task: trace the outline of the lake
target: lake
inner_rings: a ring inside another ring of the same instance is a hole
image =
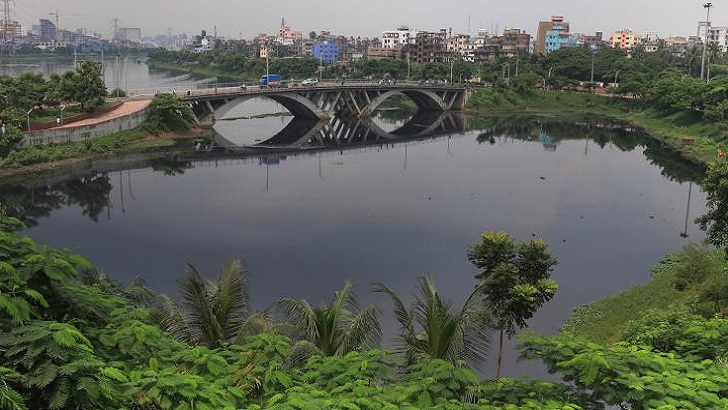
[[[388,138],[408,119],[400,110],[380,110],[374,123],[377,133],[360,134],[369,124],[339,120],[290,128],[291,116],[217,121],[214,145],[225,149],[186,151],[175,155],[138,155],[78,165],[28,179],[0,182],[0,202],[30,225],[27,233],[47,245],[70,248],[89,258],[113,278],[124,283],[139,275],[156,291],[173,294],[188,262],[213,279],[227,259],[246,257],[252,274],[251,293],[254,308],[263,309],[282,296],[304,298],[314,303],[329,300],[348,278],[354,280],[362,304],[379,304],[384,310],[385,345],[396,330],[387,296],[369,292],[370,283],[382,282],[408,300],[418,276],[431,275],[443,295],[460,303],[472,291],[478,271],[466,259],[467,248],[486,230],[505,230],[521,240],[542,236],[559,261],[553,275],[560,287],[556,296],[531,321],[531,329],[548,334],[556,332],[575,308],[650,279],[650,268],[668,253],[705,238],[692,221],[705,212],[705,195],[698,187],[703,173],[640,132],[596,119],[578,122],[546,116],[447,118],[447,126],[430,136]],[[199,79],[154,71],[135,59],[106,59],[105,78],[108,87],[134,90],[163,89],[216,82],[215,78]],[[265,99],[249,101],[227,115],[235,119],[285,111],[280,105]],[[30,65],[4,65],[4,73],[32,70],[48,74],[72,69],[72,62],[44,62]],[[544,369],[532,363],[516,363],[516,349],[508,349],[504,361],[505,375],[540,374]],[[409,123],[414,131],[439,118],[423,118]],[[280,150],[285,146],[301,145],[299,150]],[[495,373],[495,353],[488,364]],[[301,143],[300,135],[316,136]],[[282,132],[294,128],[299,134]]]
[[[542,236],[559,261],[553,275],[560,287],[556,296],[531,321],[531,329],[545,334],[555,333],[575,308],[650,279],[650,270],[662,257],[704,237],[692,220],[705,212],[705,196],[697,184],[702,172],[679,160],[676,155],[635,130],[599,121],[577,122],[537,115],[514,118],[492,117],[464,118],[463,127],[440,136],[357,145],[336,139],[298,151],[281,152],[273,148],[233,151],[210,150],[157,158],[141,155],[81,165],[32,180],[0,185],[0,201],[31,224],[27,232],[40,243],[69,248],[86,256],[115,279],[124,282],[141,275],[155,291],[173,294],[188,262],[212,279],[230,258],[245,257],[252,273],[251,295],[254,308],[263,309],[281,297],[306,298],[314,304],[329,300],[348,278],[355,282],[361,304],[378,304],[383,307],[386,344],[396,330],[387,296],[369,292],[370,283],[382,282],[408,300],[418,276],[432,275],[441,293],[459,303],[472,291],[478,271],[466,259],[467,248],[486,230],[505,230],[521,240]],[[273,137],[292,120],[289,116],[218,122],[215,128],[229,145],[246,145]],[[515,363],[516,350],[506,351],[504,374],[540,373],[539,367],[529,363]],[[241,108],[240,113],[277,112],[280,106],[260,101]],[[380,114],[379,128],[391,131],[403,122]],[[495,372],[495,354],[488,365]]]

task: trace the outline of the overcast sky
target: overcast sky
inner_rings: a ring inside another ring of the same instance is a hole
[[[249,38],[261,33],[275,34],[283,16],[291,28],[305,32],[327,30],[335,34],[350,36],[380,36],[382,31],[405,25],[413,29],[434,30],[441,28],[452,28],[454,33],[475,34],[478,28],[522,28],[535,35],[538,20],[548,20],[551,15],[563,15],[571,24],[571,31],[592,34],[596,31],[607,33],[628,27],[639,33],[656,32],[662,37],[673,35],[696,35],[698,20],[705,20],[706,14],[702,1],[688,0],[615,0],[605,1],[583,0],[448,0],[442,1],[420,0],[282,0],[278,1],[226,0],[12,0],[14,16],[25,28],[43,18],[56,19],[48,14],[59,11],[59,27],[66,29],[89,28],[108,36],[112,31],[113,19],[118,18],[122,27],[141,27],[143,37],[166,33],[168,28],[174,33],[196,34],[204,28],[212,35],[215,25],[219,36]],[[728,4],[715,2],[711,12],[711,20],[714,26],[728,26]]]

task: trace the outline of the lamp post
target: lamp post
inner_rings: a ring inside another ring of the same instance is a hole
[[[549,68],[548,73],[546,78],[544,82],[544,88],[546,91],[546,87],[550,81],[551,74],[554,67],[552,66],[550,67]]]
[[[617,87],[618,81],[618,75],[620,71],[621,70],[616,70],[614,80],[614,86]]]
[[[409,51],[406,52],[407,64],[407,80],[409,83],[410,79],[410,64],[411,66],[410,58],[411,56]]]
[[[266,86],[268,87],[270,86],[269,71],[269,55],[268,57],[269,51],[269,49],[266,45]]]
[[[34,107],[32,107],[26,112],[27,118],[27,128],[29,132],[30,130],[30,115],[31,113],[34,109]]]
[[[701,77],[700,75],[701,80],[705,78],[704,74],[705,72],[705,63],[707,48],[708,38],[710,26],[710,8],[712,7],[712,3],[708,2],[702,6],[707,9],[706,23],[705,30],[705,37],[701,63]]]
[[[453,73],[454,57],[451,57],[450,60],[450,82],[452,85],[453,81]]]
[[[594,83],[594,76],[595,58],[595,49],[592,45],[592,52],[591,67],[590,82]]]

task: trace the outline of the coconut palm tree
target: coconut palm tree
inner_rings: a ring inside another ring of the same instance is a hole
[[[394,315],[401,327],[401,332],[398,336],[397,350],[404,355],[408,363],[413,363],[425,358],[441,359],[453,363],[464,359],[471,367],[478,368],[483,365],[490,344],[491,324],[491,316],[480,296],[478,287],[473,291],[458,312],[453,307],[452,302],[445,300],[439,295],[432,279],[428,277],[419,277],[417,281],[417,290],[414,296],[414,300],[408,310],[398,295],[381,283],[375,284],[372,290],[389,295],[393,302]]]
[[[251,313],[249,304],[248,281],[248,272],[244,262],[238,258],[225,264],[216,282],[207,280],[191,265],[187,265],[187,276],[177,282],[182,289],[178,303],[164,295],[161,310],[160,325],[177,340],[187,343],[204,345],[213,348],[229,342],[242,342],[247,336],[277,329],[265,312],[261,313]]]
[[[346,281],[342,289],[336,292],[330,304],[323,304],[317,308],[312,307],[307,300],[299,299],[283,298],[277,303],[277,307],[288,320],[297,330],[297,337],[301,340],[296,344],[300,354],[306,355],[315,354],[326,356],[342,356],[355,350],[370,349],[376,347],[381,337],[381,332],[379,320],[379,309],[375,306],[369,306],[360,311],[351,281]]]

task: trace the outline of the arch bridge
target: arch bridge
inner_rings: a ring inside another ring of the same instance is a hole
[[[251,98],[266,97],[274,100],[282,105],[297,118],[304,119],[325,120],[335,117],[348,117],[367,118],[388,99],[396,94],[403,94],[411,99],[418,107],[418,111],[433,112],[463,111],[470,92],[465,86],[422,84],[411,82],[391,82],[384,84],[368,82],[326,82],[308,86],[290,84],[286,87],[274,88],[246,87],[241,85],[175,91],[181,98],[190,102],[199,119],[211,116],[215,119],[223,119],[236,106]]]

